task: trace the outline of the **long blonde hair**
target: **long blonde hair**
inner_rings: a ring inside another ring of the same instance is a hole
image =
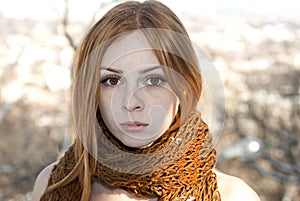
[[[161,64],[168,67],[164,71],[172,88],[180,100],[181,115],[184,115],[183,107],[186,115],[195,109],[197,103],[200,97],[202,88],[202,80],[196,56],[186,31],[180,20],[177,17],[170,9],[161,3],[153,0],[149,0],[144,2],[129,1],[116,6],[109,11],[88,31],[78,47],[75,57],[73,77],[74,78],[72,108],[73,113],[75,138],[76,156],[77,164],[68,176],[59,182],[47,188],[47,192],[68,183],[78,176],[83,187],[82,201],[89,200],[91,189],[91,172],[96,169],[97,159],[97,123],[103,123],[100,116],[97,120],[96,113],[98,106],[98,100],[100,95],[99,84],[99,69],[102,57],[106,49],[115,37],[121,34],[139,29],[142,30],[149,42],[153,47],[153,51]],[[92,152],[94,159],[90,160],[89,153]],[[174,123],[173,127],[178,127],[178,123]],[[184,82],[177,80],[182,78]],[[181,37],[175,35],[180,33]]]

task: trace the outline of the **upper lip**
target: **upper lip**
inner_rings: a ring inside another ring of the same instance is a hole
[[[140,122],[138,121],[128,121],[120,124],[122,125],[137,126],[147,126],[150,124]]]

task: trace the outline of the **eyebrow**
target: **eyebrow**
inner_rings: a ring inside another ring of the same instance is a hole
[[[161,66],[156,66],[149,68],[139,71],[139,74],[143,74],[157,69],[161,68]],[[102,69],[101,67],[101,70],[105,70],[110,71],[116,73],[122,74],[124,72],[118,69],[115,69],[107,67],[103,67]]]
[[[159,68],[161,68],[161,66],[156,66],[143,70],[139,71],[140,74],[142,74],[155,70]]]
[[[123,71],[115,69],[113,69],[108,67],[104,67],[99,70],[105,70],[110,71],[115,73],[119,73],[119,74],[123,73]]]

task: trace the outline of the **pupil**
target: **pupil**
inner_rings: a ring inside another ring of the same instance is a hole
[[[112,78],[111,77],[110,82],[112,85],[116,85],[118,83],[118,79],[116,78]]]
[[[152,78],[150,81],[152,85],[158,85],[159,81],[159,79],[157,78]]]

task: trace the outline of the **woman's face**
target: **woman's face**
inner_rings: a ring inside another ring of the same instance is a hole
[[[162,68],[153,52],[149,43],[141,31],[137,31],[116,40],[108,47],[101,62],[100,77],[100,102],[99,106],[104,122],[113,135],[125,145],[131,147],[142,147],[150,144],[161,136],[170,126],[177,112],[179,102],[177,97],[173,92],[167,81]]]

